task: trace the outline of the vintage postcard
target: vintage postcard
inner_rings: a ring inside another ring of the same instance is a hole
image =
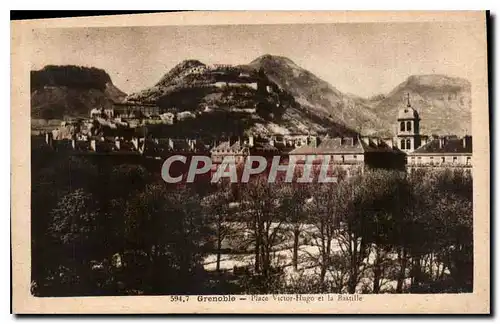
[[[11,23],[12,83],[12,230],[13,312],[20,314],[63,313],[291,313],[370,314],[374,313],[483,314],[490,313],[490,265],[489,120],[486,12],[186,12],[17,21]]]

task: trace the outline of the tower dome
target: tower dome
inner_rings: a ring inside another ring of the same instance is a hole
[[[406,107],[401,108],[398,112],[398,120],[401,119],[419,119],[419,115],[417,111],[411,107],[410,98],[410,96],[408,92],[407,94],[407,98]]]
[[[411,107],[409,106],[403,108],[398,111],[398,119],[419,119],[419,115],[417,111]]]

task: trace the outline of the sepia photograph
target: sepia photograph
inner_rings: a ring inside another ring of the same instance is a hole
[[[489,312],[489,158],[486,12],[424,13],[380,13],[308,13],[314,19],[291,22],[292,13],[272,16],[227,12],[236,19],[217,22],[222,13],[199,13],[207,23],[191,23],[197,13],[150,14],[92,18],[110,25],[74,18],[77,26],[58,25],[58,20],[13,25],[12,48],[16,82],[24,86],[11,89],[23,108],[13,115],[13,163],[20,167],[12,172],[24,181],[13,194],[13,226],[21,232],[13,242],[14,263],[23,268],[22,285],[12,287],[34,302],[31,312],[46,302],[57,303],[85,297],[114,298],[133,296],[146,303],[148,296],[166,297],[161,312],[176,312],[173,307],[187,307],[179,312],[213,312],[218,304],[247,305],[246,311],[273,312],[274,302],[285,312],[299,304],[323,312],[339,311],[343,306],[376,308],[377,298],[394,300],[392,311],[462,312],[468,309],[453,307],[453,297],[469,305],[469,312]],[[132,17],[155,20],[158,24],[130,24]],[[407,298],[422,308],[396,308]],[[17,243],[22,244],[23,262],[16,262]],[[430,305],[427,298],[441,298],[443,305]],[[63,312],[86,312],[75,304]],[[184,14],[184,24],[175,23]]]

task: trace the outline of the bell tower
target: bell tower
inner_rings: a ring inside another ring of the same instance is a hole
[[[420,132],[419,126],[420,120],[418,112],[412,108],[410,101],[410,96],[408,92],[406,95],[406,104],[403,108],[398,111],[397,124],[397,137],[396,135],[397,143],[397,147],[401,150],[407,153],[411,152],[420,147],[421,143]]]

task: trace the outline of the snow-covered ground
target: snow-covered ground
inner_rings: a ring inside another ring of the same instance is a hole
[[[319,278],[320,272],[320,268],[318,264],[320,249],[318,245],[315,245],[315,239],[309,239],[306,244],[302,243],[299,247],[298,252],[298,269],[296,270],[292,267],[293,251],[293,237],[290,233],[285,236],[285,240],[275,246],[275,251],[273,254],[273,265],[282,267],[284,271],[286,280],[290,283],[299,280],[310,280],[313,278]],[[247,267],[251,268],[254,264],[254,255],[249,248],[249,253],[237,254],[221,254],[221,259],[220,266],[221,270],[231,271],[236,267]],[[241,222],[224,223],[238,229],[238,235],[243,243],[251,237],[250,230],[241,230],[246,227]],[[361,292],[364,286],[372,287],[373,283],[371,270],[367,269],[363,277],[357,287],[357,291]],[[204,260],[204,268],[208,271],[214,271],[216,268],[216,254],[208,254]],[[397,285],[397,281],[387,278],[383,278],[381,284],[381,292],[395,290]],[[305,224],[301,225],[302,235],[310,237],[318,232],[314,225]],[[339,241],[335,238],[331,244],[331,255],[336,254],[341,252]],[[330,280],[341,275],[339,271],[332,270],[326,272],[326,280]],[[370,253],[365,260],[367,268],[374,263],[375,259],[375,253]],[[293,228],[293,224],[280,224],[280,229],[288,233]],[[398,255],[389,253],[386,257],[390,260],[396,260]],[[411,279],[407,278],[404,282],[404,286],[408,287]],[[273,223],[270,228],[274,230],[279,223]],[[433,264],[433,271],[437,271],[437,265]],[[300,241],[304,242],[303,236]]]

